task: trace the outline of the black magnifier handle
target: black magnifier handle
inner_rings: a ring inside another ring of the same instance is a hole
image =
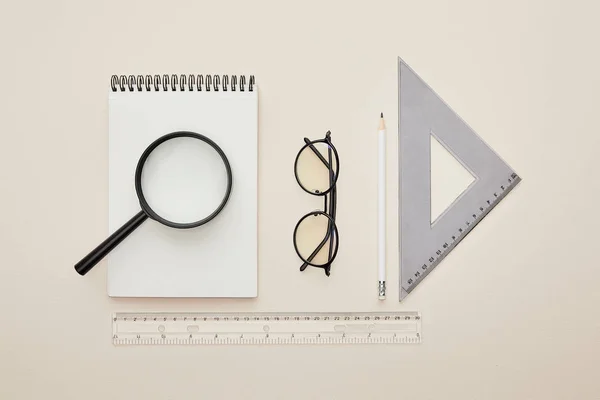
[[[88,272],[120,243],[144,222],[149,217],[142,211],[141,211],[128,221],[75,265],[75,270],[82,276]]]

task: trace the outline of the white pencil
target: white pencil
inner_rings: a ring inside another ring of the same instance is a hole
[[[380,301],[386,299],[386,208],[386,203],[385,199],[386,191],[386,130],[383,113],[381,113],[378,136],[379,143],[378,160],[378,293]]]

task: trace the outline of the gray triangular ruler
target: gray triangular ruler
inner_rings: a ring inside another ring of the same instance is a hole
[[[399,59],[399,117],[400,185],[400,243],[401,255],[400,300],[406,297],[505,196],[517,185],[521,178],[491,149],[476,134],[405,62]],[[430,135],[434,137],[475,177],[475,181],[432,223],[431,218]]]

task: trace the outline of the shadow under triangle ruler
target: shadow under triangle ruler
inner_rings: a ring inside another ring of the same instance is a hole
[[[406,297],[505,196],[519,183],[520,178],[412,69],[399,57],[398,71],[399,98],[400,206],[400,263],[401,268],[400,285],[400,301]],[[437,219],[431,221],[431,135],[476,178]]]

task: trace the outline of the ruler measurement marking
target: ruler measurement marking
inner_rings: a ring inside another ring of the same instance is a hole
[[[289,338],[260,338],[253,338],[249,339],[244,339],[240,341],[216,339],[202,339],[202,341],[195,339],[160,339],[156,340],[132,339],[118,339],[114,340],[114,345],[216,345],[214,344],[223,345],[228,344],[232,345],[255,344],[351,344],[375,344],[408,343],[419,343],[418,339],[406,337],[398,337],[394,338],[390,337],[381,337],[369,339],[365,337],[347,337],[344,339],[340,337],[335,338],[326,338],[306,337],[298,338],[293,341]]]
[[[199,345],[256,344],[260,345],[311,344],[357,344],[420,343],[420,316],[418,312],[377,312],[375,313],[317,313],[309,315],[301,313],[214,314],[188,313],[117,313],[113,315],[113,345]],[[198,329],[198,325],[209,330],[200,332],[188,330],[191,326]],[[246,324],[254,325],[254,330],[250,327],[241,331],[236,328]],[[138,330],[140,324],[146,328]],[[305,330],[308,325],[311,329]]]
[[[479,207],[479,214],[471,214],[477,223],[465,222],[465,227],[459,227],[454,235],[450,238],[451,243],[446,242],[442,245],[442,249],[438,249],[435,255],[430,257],[421,267],[422,271],[417,271],[414,277],[409,278],[406,282],[408,286],[403,289],[409,293],[432,271],[438,266],[441,262],[456,246],[459,242],[467,236],[478,223],[520,182],[520,177],[515,173],[511,173],[508,179],[506,185],[500,185],[502,193],[499,195],[495,192],[493,200],[487,200],[485,205]]]

